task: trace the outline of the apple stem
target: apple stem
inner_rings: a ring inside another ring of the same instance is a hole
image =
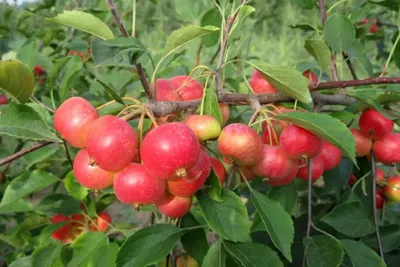
[[[353,79],[358,80],[357,75],[350,59],[346,53],[344,52],[342,52],[342,55],[345,61],[346,62],[349,69],[353,78]]]
[[[384,259],[384,255],[382,245],[382,241],[381,241],[379,228],[377,211],[376,202],[376,181],[377,177],[376,164],[375,156],[373,151],[371,151],[371,155],[372,175],[372,192],[371,196],[373,200],[373,210],[374,222],[376,230],[376,236],[379,253],[382,259],[383,261]]]
[[[228,178],[226,184],[226,188],[228,188],[228,190],[231,186],[233,181],[234,175],[237,167],[234,163],[233,165],[228,176]],[[243,179],[247,182],[245,178]]]
[[[312,160],[310,157],[308,160],[308,203],[308,219],[307,224],[306,237],[310,237],[311,229],[312,223],[313,225],[312,218]],[[303,257],[303,262],[302,266],[304,267],[305,265],[306,259],[305,254],[305,250],[304,248]]]

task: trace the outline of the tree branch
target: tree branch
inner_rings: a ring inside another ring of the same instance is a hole
[[[311,83],[308,87],[312,90],[330,89],[337,88],[355,87],[368,85],[385,84],[400,84],[400,78],[393,78],[379,77],[375,77],[377,78],[372,78],[356,80],[351,80],[333,81],[317,83]]]
[[[311,232],[312,220],[312,176],[312,159],[308,159],[308,199],[307,203],[308,207],[308,216],[306,233],[306,237],[310,237]],[[304,251],[303,258],[303,262],[302,266],[304,267],[306,262],[305,249]]]
[[[15,153],[14,154],[0,160],[0,166],[2,166],[19,158],[23,156],[36,150],[46,146],[54,143],[55,142],[47,141],[42,141],[30,147],[19,151]]]
[[[118,26],[121,33],[123,37],[129,37],[129,34],[124,25],[120,15],[115,4],[113,0],[106,0],[106,3],[108,8],[114,17],[115,20]],[[146,78],[146,75],[140,63],[139,62],[136,66],[137,72],[143,88],[147,97],[149,101],[153,101],[154,99],[150,89],[150,86]]]
[[[216,85],[216,89],[217,95],[222,95],[223,93],[223,83],[221,75],[221,71],[224,63],[225,53],[227,46],[229,34],[234,23],[237,17],[240,10],[239,7],[236,12],[231,16],[230,15],[227,19],[226,24],[223,30],[223,34],[222,41],[220,45],[220,49],[219,58],[217,66],[215,73]],[[245,0],[241,0],[240,5],[244,4]]]

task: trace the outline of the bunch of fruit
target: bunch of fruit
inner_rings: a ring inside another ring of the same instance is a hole
[[[114,185],[114,190],[117,197],[121,202],[136,205],[156,204],[160,212],[170,217],[181,217],[189,211],[192,201],[192,196],[203,186],[213,166],[219,179],[224,182],[225,172],[222,164],[216,159],[209,157],[201,147],[199,142],[217,138],[221,130],[221,125],[214,117],[205,115],[192,115],[187,117],[184,122],[172,122],[161,125],[151,130],[144,138],[140,148],[140,158],[139,160],[138,139],[134,129],[127,122],[116,116],[107,115],[99,117],[96,109],[85,99],[78,97],[72,97],[63,103],[56,112],[54,119],[54,126],[57,131],[70,145],[81,149],[77,154],[74,160],[73,169],[77,181],[82,185],[90,189],[100,190]]]
[[[88,219],[85,215],[81,214],[74,214],[69,217],[61,214],[57,214],[52,217],[51,224],[65,223],[62,226],[52,233],[52,237],[57,240],[59,240],[63,243],[69,243],[76,239],[80,235],[85,232],[91,231],[95,231],[104,232],[108,229],[111,222],[111,217],[107,212],[103,211],[98,216],[91,220]]]
[[[373,152],[377,161],[387,165],[391,165],[395,163],[400,163],[400,156],[398,152],[400,149],[400,133],[392,133],[394,126],[394,122],[384,116],[379,112],[373,109],[366,109],[359,118],[359,130],[355,129],[350,129],[356,141],[356,156],[361,157],[366,156],[370,158],[371,157],[370,153]],[[377,169],[377,175],[376,180],[379,185],[384,185],[383,190],[377,187],[376,196],[377,209],[383,207],[383,197],[391,201],[398,202],[400,201],[400,176],[393,176],[385,180],[383,171],[381,169]]]

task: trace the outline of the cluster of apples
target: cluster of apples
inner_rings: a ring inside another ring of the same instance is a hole
[[[111,222],[111,217],[107,212],[103,211],[96,217],[92,220],[88,220],[83,214],[74,214],[69,217],[61,214],[56,214],[52,217],[51,222],[53,224],[61,223],[65,223],[65,224],[52,233],[52,237],[57,240],[59,240],[63,243],[69,243],[76,239],[80,235],[85,232],[91,231],[95,231],[104,232],[108,229]]]
[[[145,137],[140,148],[140,157],[138,147],[138,139],[134,129],[125,121],[116,116],[107,115],[100,118],[96,109],[85,99],[78,97],[72,97],[64,102],[56,111],[54,119],[54,126],[57,131],[70,145],[81,149],[77,154],[74,160],[73,169],[77,181],[82,185],[90,189],[99,190],[112,186],[118,199],[123,203],[138,205],[156,204],[160,212],[170,217],[180,217],[187,213],[191,206],[193,196],[203,185],[210,172],[212,166],[221,182],[226,178],[222,163],[214,158],[210,158],[203,150],[199,142],[218,137],[221,130],[221,125],[214,117],[205,115],[189,115],[184,122],[176,122],[166,123],[151,130]],[[206,123],[213,128],[214,134],[200,125]],[[180,87],[186,89],[185,85]]]
[[[361,157],[366,156],[370,157],[370,153],[372,150],[378,162],[388,165],[396,163],[400,163],[400,156],[398,152],[400,149],[400,133],[393,133],[394,122],[384,116],[379,112],[373,109],[366,109],[359,118],[359,126],[360,130],[352,129],[351,130],[356,142],[356,156]],[[384,178],[383,171],[377,168],[377,182],[384,185],[383,190],[379,188],[377,190],[377,208],[382,207],[383,204],[383,195],[389,200],[395,202],[400,202],[400,176],[389,177],[386,181]],[[378,203],[382,203],[382,205],[378,205]]]

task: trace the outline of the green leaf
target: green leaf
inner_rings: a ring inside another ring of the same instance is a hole
[[[36,249],[35,250],[32,255],[32,267],[53,267],[55,262],[61,255],[61,248],[62,248],[61,244],[47,244]]]
[[[55,214],[58,213],[66,215],[70,215],[81,212],[80,203],[80,201],[68,195],[62,194],[53,194],[43,198],[39,204],[38,209],[43,212],[51,214]]]
[[[26,216],[22,222],[23,223],[19,223],[13,230],[13,231],[18,232],[26,231],[30,231],[36,228],[40,227],[49,223],[49,220],[47,216],[40,215],[35,213]]]
[[[328,19],[324,27],[323,34],[324,32],[324,38],[330,47],[336,52],[340,53],[351,47],[355,40],[356,40],[355,31],[354,27],[351,21],[345,16],[337,14],[328,17]]]
[[[108,236],[103,233],[99,232],[87,232],[82,234],[70,245],[73,250],[73,256],[71,260],[68,265],[70,267],[75,267],[96,266],[91,264],[91,262],[97,261],[97,257],[93,257],[96,255],[96,250],[100,248],[109,244]]]
[[[304,237],[305,252],[307,263],[309,267],[318,267],[322,266],[327,267],[335,267],[340,266],[343,258],[344,254],[343,248],[340,242],[336,239],[330,236],[326,235],[318,235],[320,236]]]
[[[71,11],[65,10],[60,14],[53,18],[48,18],[47,20],[66,26],[74,28],[88,33],[98,37],[104,40],[107,40],[115,38],[113,34],[109,27],[98,18],[91,14],[76,10]]]
[[[94,61],[97,66],[106,66],[127,67],[131,67],[138,63],[141,56],[148,52],[141,42],[136,38],[119,37],[111,40],[106,40],[106,41],[95,38],[92,42],[92,52]]]
[[[10,267],[32,267],[32,256],[26,256],[12,262],[9,266]]]
[[[59,150],[59,144],[51,144],[42,148],[27,154],[26,155],[22,157],[26,165],[25,169],[28,169],[35,164],[39,162],[41,162],[45,160],[54,154]],[[32,145],[32,143],[28,143],[23,147],[25,148]],[[26,145],[29,144],[28,146]]]
[[[7,214],[19,212],[28,212],[33,210],[34,208],[31,202],[27,201],[23,199],[20,199],[6,205],[0,205],[0,214]]]
[[[222,116],[221,111],[219,107],[218,96],[217,98],[216,92],[214,88],[210,86],[205,91],[205,95],[199,108],[201,111],[203,108],[203,115],[210,115],[216,118],[222,126]]]
[[[117,258],[117,267],[144,267],[161,261],[172,249],[180,238],[186,231],[180,229],[173,225],[167,224],[159,224],[143,228],[131,236],[126,239],[118,253]]]
[[[88,195],[88,189],[80,185],[78,181],[76,179],[73,171],[72,171],[68,173],[64,180],[65,186],[65,187],[67,190],[71,195],[72,196],[77,199],[82,200]]]
[[[9,103],[6,108],[3,109],[0,115],[0,134],[4,134],[15,137],[24,139],[35,140],[44,140],[57,142],[61,140],[52,132],[48,126],[43,120],[41,116],[32,108],[26,105],[11,103]]]
[[[361,65],[365,70],[370,78],[374,76],[373,66],[366,52],[364,47],[359,40],[357,40],[352,44],[352,48],[348,49],[348,54],[352,57],[356,57],[361,64]]]
[[[225,266],[225,256],[223,252],[222,251],[222,239],[218,239],[215,243],[214,242],[207,252],[206,256],[204,258],[203,262],[202,267],[220,267]]]
[[[350,237],[361,237],[374,232],[375,228],[372,219],[367,215],[362,207],[360,202],[346,202],[341,204],[328,214],[323,217],[320,221],[327,223],[341,233],[346,235]]]
[[[224,246],[230,255],[240,262],[243,267],[267,266],[270,267],[284,267],[282,262],[274,251],[268,247],[262,244],[256,243],[234,243],[227,241],[223,241]]]
[[[97,213],[99,213],[104,210],[116,200],[116,198],[115,194],[103,194],[105,195],[101,195],[96,201],[95,206]]]
[[[23,103],[28,102],[33,92],[35,84],[35,79],[32,70],[28,69],[25,65],[20,62],[16,60],[12,60],[8,61],[0,61],[0,89],[10,94],[13,99],[19,103]]]
[[[331,116],[339,120],[345,124],[349,126],[353,120],[354,120],[355,116],[353,113],[343,110],[339,111],[335,111],[331,113],[330,112],[330,117]]]
[[[46,81],[46,87],[48,88],[52,88],[52,90],[54,90],[53,87],[54,88],[58,77],[60,73],[68,62],[72,57],[64,57],[55,60],[52,68],[48,71]]]
[[[206,194],[213,200],[217,202],[222,202],[225,200],[224,199],[221,194],[222,194],[222,189],[221,184],[219,179],[216,175],[213,169],[211,172],[209,176],[206,181],[205,186]]]
[[[220,237],[236,242],[243,242],[250,241],[250,220],[245,206],[240,197],[230,190],[222,189],[222,197],[226,200],[223,202],[217,202],[209,197],[201,190],[196,194],[198,200],[205,219],[211,229],[215,231]]]
[[[0,207],[13,203],[13,202],[22,198],[32,193],[43,189],[53,184],[58,181],[58,178],[52,174],[39,170],[32,171],[34,172],[25,173],[18,177],[12,180],[10,184],[6,188],[4,195],[0,204]]]
[[[311,103],[312,101],[311,95],[308,88],[308,84],[306,80],[300,72],[295,69],[283,67],[275,67],[268,65],[257,65],[250,63],[252,66],[262,73],[267,80],[279,91],[292,98],[304,103]]]
[[[25,64],[29,70],[33,70],[37,60],[38,52],[38,43],[35,41],[30,40],[22,46],[17,56],[17,60],[18,59]]]
[[[6,243],[11,246],[16,247],[14,248],[20,249],[24,247],[26,243],[24,239],[21,236],[17,235],[10,235],[0,234],[0,240]]]
[[[400,227],[397,225],[392,224],[394,225],[389,225],[381,226],[379,232],[380,232],[380,236],[382,243],[382,247],[384,252],[387,253],[397,249],[400,245]],[[373,248],[375,248],[377,244],[376,241],[376,236],[375,234],[371,234],[362,238],[362,242],[369,246]]]
[[[349,157],[356,165],[355,152],[355,141],[352,135],[350,130],[344,124],[338,120],[328,115],[319,113],[303,112],[288,112],[290,113],[280,114],[275,117],[280,120],[284,120],[299,126],[311,132],[334,145],[342,151],[344,156]]]
[[[291,245],[293,241],[294,235],[294,229],[293,222],[290,215],[284,210],[280,203],[274,200],[268,198],[264,195],[252,189],[250,193],[250,199],[254,206],[264,225],[265,229],[269,234],[271,239],[274,244],[290,262],[292,261],[291,252]]]
[[[203,259],[206,255],[209,247],[204,229],[195,229],[197,230],[192,230],[184,234],[181,238],[181,242],[183,247],[187,253],[197,261],[200,266],[203,261]],[[185,228],[198,226],[200,225],[195,218],[191,213],[187,213],[181,220],[180,227]]]
[[[292,214],[294,210],[297,201],[297,197],[298,195],[296,186],[294,182],[291,183],[286,185],[275,187],[273,187],[271,191],[268,194],[268,198],[278,201],[286,211],[287,213]]]
[[[203,27],[193,26],[187,26],[172,32],[172,33],[167,40],[165,47],[163,51],[163,56],[164,58],[168,55],[174,52],[188,43],[199,38],[211,33],[218,31],[219,29],[218,27],[210,26]]]
[[[349,179],[349,178],[353,172],[353,166],[352,162],[348,159],[344,158],[345,159],[342,159],[338,166],[328,171],[324,172],[323,176],[324,178],[324,190],[337,190],[341,188],[346,185]]]
[[[208,26],[209,25],[219,27],[221,24],[222,20],[221,15],[218,9],[217,8],[213,8],[206,12],[201,19],[200,23],[202,27]],[[220,36],[219,31],[210,34],[203,37],[203,44],[207,47],[211,47],[217,44]]]
[[[304,48],[315,58],[319,65],[320,70],[328,75],[332,74],[331,73],[330,68],[331,55],[331,52],[325,41],[321,40],[305,40],[305,43]]]
[[[350,240],[340,240],[347,254],[352,262],[354,267],[386,267],[384,261],[380,258],[376,252],[371,249],[367,247],[361,242]]]
[[[71,88],[72,85],[75,80],[75,79],[81,72],[82,67],[83,69],[83,64],[81,58],[78,56],[73,56],[66,64],[64,68],[66,72],[61,81],[60,87],[60,91],[59,93],[61,101],[63,101],[67,98],[68,92]]]
[[[97,79],[97,83],[98,82],[103,86],[106,91],[114,100],[123,105],[126,106],[126,105],[123,100],[113,88],[103,81],[99,79]]]
[[[119,249],[119,246],[115,243],[111,243],[110,245],[104,246],[101,247],[95,251],[93,256],[92,257],[93,261],[92,266],[99,267],[115,267],[116,265],[117,254]]]
[[[298,4],[301,8],[306,9],[311,9],[315,7],[316,7],[316,5],[318,0],[301,0],[297,1]]]

